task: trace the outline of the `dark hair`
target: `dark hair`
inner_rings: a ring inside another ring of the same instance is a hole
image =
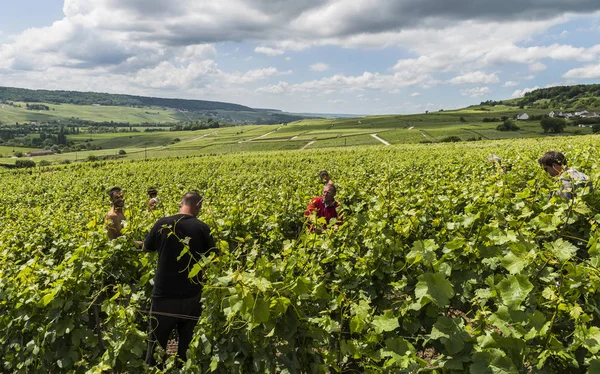
[[[203,198],[198,192],[194,191],[188,191],[183,197],[182,201],[183,205],[192,206],[199,206],[200,204],[203,200]]]
[[[115,192],[116,193],[121,192],[122,190],[122,189],[118,187],[114,187],[110,189],[108,193],[109,197],[113,198],[112,197]]]
[[[567,166],[567,161],[565,157],[561,152],[553,151],[547,151],[538,161],[541,166],[552,166],[553,164],[557,164],[561,166]]]
[[[319,173],[319,177],[324,178],[322,177],[329,176],[329,173],[325,170],[321,170]]]
[[[157,193],[157,191],[155,187],[149,187],[147,190],[147,194],[150,195],[156,195]]]

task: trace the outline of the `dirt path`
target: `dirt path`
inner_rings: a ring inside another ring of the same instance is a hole
[[[214,135],[218,133],[218,131],[214,131],[214,132],[209,133],[198,137],[197,138],[189,139],[179,142],[180,144],[183,143],[191,142],[199,140],[206,137],[210,135]]]
[[[270,132],[264,134],[257,137],[246,140],[239,141],[238,143],[250,142],[251,141],[262,138],[271,134],[277,131],[282,128],[281,126],[276,129]]]
[[[315,141],[311,141],[309,142],[304,146],[300,149],[303,150],[305,149],[314,143],[315,143]]]
[[[385,145],[391,145],[390,143],[381,138],[376,134],[370,134],[371,136]]]

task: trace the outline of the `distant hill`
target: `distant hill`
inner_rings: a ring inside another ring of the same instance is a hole
[[[600,84],[592,84],[588,85],[559,86],[539,89],[526,93],[522,98],[499,101],[491,101],[482,102],[481,105],[497,105],[497,104],[555,110],[574,111],[583,110],[600,111]]]
[[[131,119],[125,120],[119,117],[111,116],[110,111],[103,113],[105,120],[113,120],[117,122],[126,122],[137,123],[142,122],[161,123],[198,120],[211,118],[233,124],[273,124],[286,123],[314,117],[295,113],[288,113],[274,109],[257,109],[237,104],[213,101],[161,98],[105,93],[55,90],[35,90],[0,86],[0,101],[23,102],[27,103],[70,104],[84,107],[89,106],[125,107],[130,108],[161,108],[175,111],[177,113],[167,120],[163,117],[153,117],[151,113],[146,112],[143,119]],[[42,121],[56,119],[55,113],[48,112],[46,118],[30,118],[31,115],[14,118],[0,118],[0,123],[5,122],[36,120]],[[82,118],[82,114],[73,112],[66,116]],[[98,116],[86,119],[93,122],[102,122]]]
[[[71,91],[36,90],[8,87],[0,87],[0,100],[6,101],[37,102],[61,104],[91,105],[116,106],[141,107],[159,107],[190,111],[197,111],[218,110],[255,112],[254,108],[236,104],[222,102],[198,100],[176,99],[148,97],[119,94]]]

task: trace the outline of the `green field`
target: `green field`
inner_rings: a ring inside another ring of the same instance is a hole
[[[204,271],[203,313],[196,328],[184,372],[247,373],[488,373],[549,373],[594,372],[600,365],[600,150],[600,135],[493,140],[453,143],[383,145],[368,134],[393,135],[409,130],[394,127],[393,119],[379,118],[350,132],[357,120],[288,125],[255,141],[279,127],[249,126],[190,133],[125,135],[118,145],[137,144],[126,151],[129,158],[172,156],[158,159],[87,162],[19,170],[0,169],[0,373],[106,372],[127,373],[162,372],[144,365],[150,295],[157,256],[139,251],[133,240],[142,240],[158,218],[176,213],[183,193],[194,188],[205,197],[200,218],[210,226],[217,244],[213,260],[190,261],[187,271]],[[548,195],[561,184],[541,170],[536,160],[548,149],[563,150],[572,166],[590,176],[596,191],[579,190],[570,202]],[[336,183],[343,221],[323,228],[321,233],[311,232],[304,211],[311,198],[320,194],[323,187],[316,174],[326,168]],[[108,242],[103,221],[109,204],[106,192],[115,185],[125,189],[125,236]],[[162,204],[155,212],[146,211],[147,186],[156,186]],[[509,170],[505,173],[487,161],[490,154],[498,154]],[[109,146],[112,137],[104,134],[92,140]],[[173,134],[182,137],[179,143],[162,146]],[[445,134],[434,126],[424,129],[434,137]],[[324,148],[298,149],[310,140]],[[164,372],[177,372],[172,357]],[[466,127],[461,123],[448,132]]]
[[[133,125],[144,123],[173,123],[186,120],[196,120],[201,118],[192,113],[186,113],[186,115],[176,111],[151,108],[136,108],[117,106],[99,106],[83,105],[61,104],[44,104],[51,108],[47,111],[26,110],[25,103],[15,103],[15,107],[5,105],[0,107],[0,122],[10,124],[34,121],[44,122],[51,121],[66,121],[72,118],[77,119],[98,122],[110,121],[119,122],[127,122]]]
[[[464,141],[482,141],[521,138],[541,138],[555,135],[544,134],[538,121],[515,121],[522,130],[503,132],[495,129],[501,122],[483,122],[484,118],[513,117],[518,111],[513,107],[500,106],[490,107],[476,106],[460,110],[423,114],[375,116],[359,118],[313,119],[278,125],[247,125],[195,131],[171,132],[143,132],[96,134],[83,133],[68,136],[68,140],[78,143],[87,142],[103,149],[99,150],[38,157],[33,160],[53,162],[65,160],[79,161],[91,155],[99,157],[116,154],[121,150],[126,151],[123,157],[134,159],[173,156],[199,155],[267,151],[299,150],[366,145],[373,146],[385,146],[373,134],[392,145],[438,142],[455,135]],[[562,135],[591,134],[591,129],[568,126]],[[147,110],[132,108],[114,107],[115,111],[125,111],[134,110],[141,115]],[[72,106],[65,113],[85,112],[89,111]],[[546,114],[547,110],[525,110],[532,115]],[[116,112],[104,111],[104,119],[114,118]],[[90,117],[97,111],[101,112],[106,107],[91,107]],[[14,158],[4,162],[13,163]],[[5,156],[13,154],[3,151]],[[164,115],[171,113],[164,111]]]
[[[108,122],[129,123],[134,126],[146,123],[176,124],[182,122],[190,122],[207,119],[212,117],[227,123],[233,123],[242,122],[255,123],[268,118],[272,116],[263,112],[211,110],[204,113],[161,108],[142,108],[122,106],[102,106],[44,103],[28,103],[32,104],[43,104],[48,106],[51,110],[27,110],[25,102],[15,102],[15,107],[0,104],[0,123],[10,124],[25,123],[32,121],[46,122],[51,121],[59,121],[64,122],[75,119],[97,122]]]

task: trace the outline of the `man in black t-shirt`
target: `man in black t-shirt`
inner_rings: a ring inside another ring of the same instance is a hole
[[[173,329],[177,328],[179,341],[177,355],[183,361],[187,360],[186,352],[193,336],[193,331],[201,312],[200,300],[202,291],[201,273],[191,279],[187,276],[194,265],[203,256],[216,247],[208,226],[196,218],[200,212],[203,198],[194,190],[185,194],[180,204],[179,214],[158,220],[144,241],[144,251],[158,251],[158,265],[154,280],[154,287],[152,293],[152,305],[150,313],[150,333],[146,361],[150,365],[155,365],[154,352],[157,343],[166,350],[169,336]],[[189,247],[189,252],[178,258],[184,249],[185,242]]]

